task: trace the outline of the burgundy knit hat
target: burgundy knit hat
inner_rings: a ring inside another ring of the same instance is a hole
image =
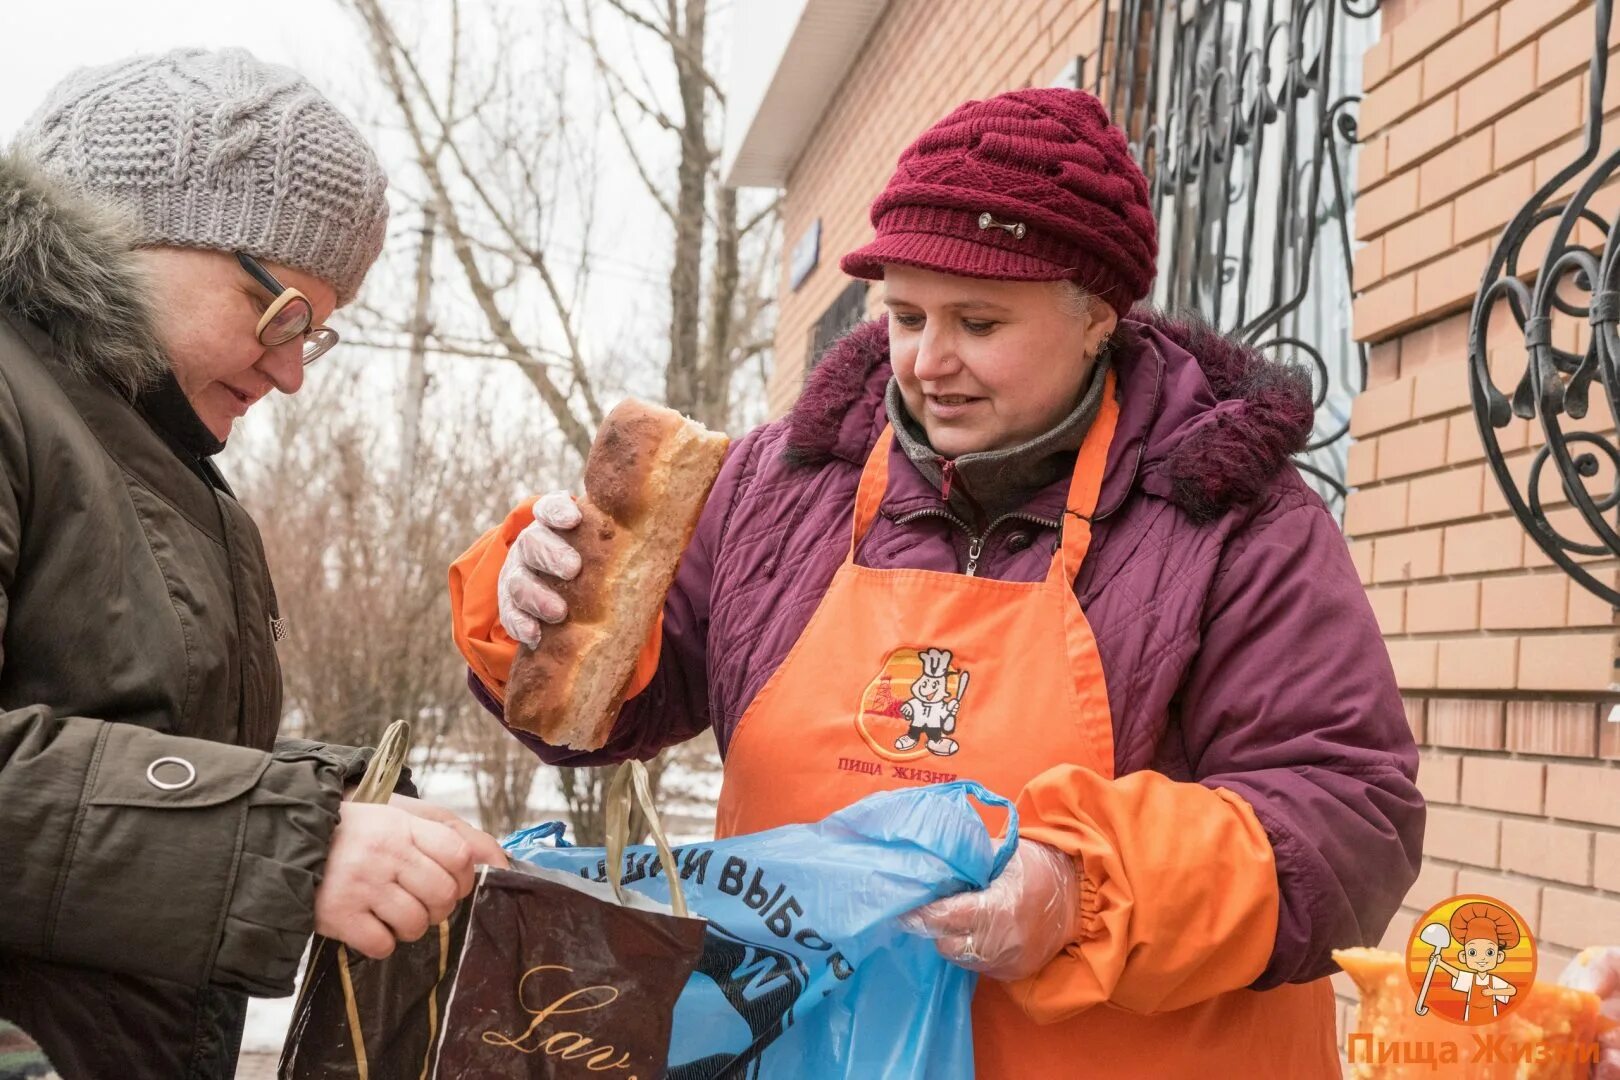
[[[843,257],[842,270],[856,278],[882,279],[884,262],[910,265],[960,276],[1017,280],[1072,280],[1111,305],[1122,316],[1149,291],[1155,273],[1156,231],[1145,176],[1130,154],[1123,131],[1111,123],[1100,101],[1088,92],[1056,88],[1030,88],[965,103],[925,132],[901,154],[894,176],[870,208],[875,240]]]

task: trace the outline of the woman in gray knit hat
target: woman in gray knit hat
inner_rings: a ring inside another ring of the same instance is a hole
[[[387,807],[341,802],[367,761],[367,750],[278,739],[280,619],[258,532],[212,463],[237,418],[270,392],[296,393],[306,366],[336,342],[324,321],[355,294],[384,242],[386,180],[363,137],[301,76],[240,51],[183,50],[75,73],[56,88],[0,161],[0,866],[7,876],[0,911],[0,1015],[29,1031],[68,1080],[231,1076],[248,994],[286,994],[312,929],[379,957],[443,917],[470,888],[475,862],[504,862],[495,842],[449,814],[400,795]]]

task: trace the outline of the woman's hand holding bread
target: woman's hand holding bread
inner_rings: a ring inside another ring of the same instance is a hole
[[[573,580],[582,568],[579,553],[558,531],[574,530],[583,518],[572,496],[564,490],[543,494],[534,504],[534,522],[521,532],[509,551],[497,581],[500,622],[511,637],[532,649],[539,644],[542,623],[558,624],[567,617],[567,604],[545,579]]]

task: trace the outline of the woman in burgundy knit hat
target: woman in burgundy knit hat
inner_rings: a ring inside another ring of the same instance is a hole
[[[1417,871],[1424,814],[1414,748],[1382,640],[1335,521],[1290,465],[1313,423],[1309,380],[1202,325],[1138,308],[1153,279],[1157,243],[1146,180],[1096,98],[1078,90],[1028,89],[962,105],[915,140],[871,210],[875,239],[842,260],[847,273],[879,281],[886,317],[858,326],[819,362],[793,412],[735,442],[667,602],[660,631],[605,748],[585,754],[518,735],[548,762],[583,766],[651,755],[713,726],[726,761],[717,825],[722,835],[817,819],[881,788],[963,776],[1018,798],[1018,854],[990,888],[934,902],[906,919],[952,960],[985,974],[974,999],[976,1067],[986,1077],[1337,1076],[1330,950],[1377,941]],[[590,574],[566,539],[580,517],[567,493],[547,494],[483,538],[453,569],[458,636],[479,694],[497,713],[511,655],[568,614],[548,582]]]

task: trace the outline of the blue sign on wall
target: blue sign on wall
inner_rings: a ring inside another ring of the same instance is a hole
[[[815,268],[818,264],[822,222],[818,216],[795,244],[791,253],[790,266],[790,289],[796,290]]]

